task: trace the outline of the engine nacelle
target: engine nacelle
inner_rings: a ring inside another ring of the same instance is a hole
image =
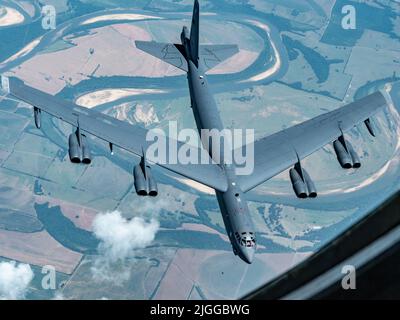
[[[81,149],[79,144],[77,135],[76,133],[72,133],[69,137],[69,153],[70,161],[73,163],[80,163],[81,161]]]
[[[82,163],[86,164],[90,164],[92,160],[90,148],[87,137],[85,135],[81,135],[82,147]]]
[[[307,198],[308,194],[307,193],[307,188],[306,184],[299,173],[296,168],[294,168],[290,170],[290,177],[294,192],[298,198],[303,198],[301,199]]]
[[[353,168],[357,169],[361,167],[361,162],[359,157],[350,142],[344,140],[344,138],[340,138],[334,142],[334,148],[339,162],[343,168],[348,169]]]
[[[367,129],[371,136],[376,137],[376,129],[374,123],[371,119],[366,119],[368,120],[364,120],[366,121],[364,122],[367,128]]]
[[[142,163],[134,167],[134,183],[136,191],[136,193],[140,196],[147,196],[156,197],[158,194],[158,187],[157,183],[152,174],[151,169],[149,166],[143,166],[143,163]]]
[[[348,169],[352,168],[353,165],[351,157],[344,146],[340,140],[336,140],[333,144],[334,145],[334,149],[337,156],[338,160],[340,164],[343,168]]]
[[[147,167],[147,172],[148,190],[148,195],[152,197],[156,197],[158,194],[158,187],[157,183],[152,174],[151,169],[150,167]]]
[[[39,108],[35,107],[34,108],[34,117],[36,128],[39,129],[41,128],[41,110]]]
[[[136,193],[140,196],[147,196],[149,191],[148,188],[148,184],[146,180],[145,175],[142,169],[142,167],[140,164],[134,167],[134,183],[136,191]]]
[[[290,170],[290,177],[292,184],[294,190],[297,197],[303,199],[308,197],[312,198],[316,198],[318,194],[315,185],[307,171],[301,167],[300,163],[297,163],[294,168]]]
[[[316,198],[318,195],[317,190],[314,183],[308,173],[304,168],[303,170],[303,174],[305,182],[307,187],[308,193],[308,197],[312,198]]]
[[[347,141],[347,145],[349,153],[352,159],[353,167],[357,169],[361,167],[361,161],[358,155],[351,144],[348,142]]]

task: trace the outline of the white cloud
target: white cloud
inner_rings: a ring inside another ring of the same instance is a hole
[[[54,295],[55,296],[51,299],[54,300],[65,300],[65,299],[62,293],[57,291]]]
[[[30,265],[21,263],[17,265],[15,261],[9,262],[0,262],[0,299],[9,299],[11,300],[24,299],[27,292],[29,286],[31,282],[34,277],[34,274],[30,266]]]
[[[129,255],[133,249],[144,248],[152,242],[159,227],[159,223],[152,218],[150,222],[146,222],[143,218],[135,217],[130,221],[122,217],[119,211],[112,212],[98,215],[94,221],[93,228],[95,235],[101,242],[99,247],[100,251],[105,252],[109,255],[112,261],[123,259]]]
[[[134,255],[135,249],[143,249],[152,243],[159,228],[159,222],[153,218],[149,222],[140,217],[135,217],[130,220],[124,218],[119,211],[117,211],[100,214],[96,217],[93,223],[93,229],[94,235],[101,241],[98,247],[99,255],[95,259],[91,269],[94,279],[100,281],[111,281],[117,284],[121,284],[124,281],[128,280],[130,275],[130,268],[126,266],[126,260]]]

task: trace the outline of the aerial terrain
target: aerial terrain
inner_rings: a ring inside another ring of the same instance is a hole
[[[378,113],[374,120],[379,133],[375,139],[370,136],[365,126],[357,127],[347,136],[360,156],[363,166],[358,170],[343,170],[338,162],[331,144],[306,159],[303,164],[316,183],[319,193],[318,199],[299,199],[294,195],[287,170],[246,195],[258,236],[258,246],[254,264],[248,265],[233,255],[216,199],[211,189],[158,168],[152,168],[160,189],[156,200],[137,197],[131,170],[141,159],[118,149],[112,156],[104,142],[90,137],[94,161],[88,166],[72,164],[68,156],[68,137],[72,130],[71,126],[49,116],[43,115],[41,131],[35,127],[31,106],[10,98],[0,90],[0,267],[12,270],[15,278],[0,280],[10,285],[18,284],[11,296],[0,285],[0,298],[51,299],[228,299],[239,298],[283,273],[314,253],[400,189],[400,3],[395,1],[307,0],[201,0],[201,42],[209,44],[237,44],[240,50],[238,54],[211,70],[209,78],[226,128],[255,129],[256,139],[271,134],[337,108],[381,89],[387,98],[389,107]],[[182,25],[190,26],[193,0],[1,0],[0,5],[0,73],[20,78],[33,87],[146,129],[167,128],[170,121],[177,121],[179,129],[195,128],[185,73],[136,49],[135,40],[178,43]],[[350,4],[356,8],[357,24],[355,31],[342,28],[342,7]],[[57,14],[55,29],[44,29],[41,8],[45,5],[53,6]],[[43,266],[52,266],[56,272],[55,288],[43,287]]]

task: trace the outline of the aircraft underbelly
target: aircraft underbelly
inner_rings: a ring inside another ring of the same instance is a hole
[[[191,99],[193,103],[193,111],[195,116],[198,120],[199,130],[204,129],[212,130],[213,129],[222,130],[223,126],[217,106],[213,96],[209,89],[207,79],[203,72],[195,67],[193,63],[189,62],[189,72],[188,77],[189,85],[190,89]]]

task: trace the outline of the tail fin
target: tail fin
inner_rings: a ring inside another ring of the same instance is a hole
[[[194,8],[193,13],[191,30],[190,39],[190,43],[191,57],[194,63],[198,66],[199,54],[199,29],[200,13],[200,9],[198,0],[195,0]]]

